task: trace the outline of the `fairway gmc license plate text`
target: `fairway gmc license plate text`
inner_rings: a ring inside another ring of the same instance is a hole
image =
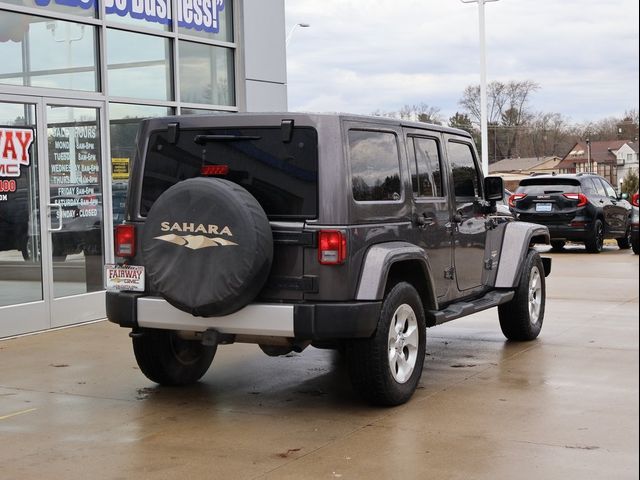
[[[132,291],[143,292],[145,288],[145,270],[144,266],[125,266],[109,264],[105,266],[105,286],[107,290],[114,291]]]

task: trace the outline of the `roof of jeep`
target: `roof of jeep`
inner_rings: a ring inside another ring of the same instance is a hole
[[[318,123],[336,121],[344,121],[365,122],[379,125],[402,126],[412,128],[433,130],[466,137],[470,137],[469,133],[463,130],[432,124],[385,117],[340,113],[315,113],[293,112],[272,112],[264,113],[252,112],[238,113],[212,112],[211,114],[199,115],[180,115],[164,117],[156,117],[145,121],[151,124],[152,129],[168,123],[179,122],[181,126],[194,128],[210,126],[216,126],[216,124],[229,125],[229,120],[233,120],[234,126],[248,126],[258,120],[263,124],[279,125],[282,119],[298,119],[304,123]]]

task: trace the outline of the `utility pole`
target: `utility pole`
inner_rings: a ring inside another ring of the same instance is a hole
[[[481,155],[482,169],[485,176],[488,175],[488,129],[487,106],[486,68],[485,22],[484,7],[485,3],[499,1],[497,0],[459,0],[463,3],[478,3],[479,21],[480,53],[480,83],[481,137]]]

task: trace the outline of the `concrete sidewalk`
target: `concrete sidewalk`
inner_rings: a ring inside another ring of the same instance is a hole
[[[126,330],[105,322],[0,342],[0,479],[229,479],[373,478],[502,479],[638,479],[638,362],[638,256],[609,246],[601,255],[589,255],[579,248],[553,255],[553,271],[548,280],[547,312],[541,337],[532,343],[507,343],[500,332],[495,309],[428,330],[427,360],[418,392],[406,406],[390,409],[370,408],[353,394],[339,355],[311,348],[288,357],[268,358],[254,345],[221,346],[211,369],[197,386],[182,389],[160,388],[148,381],[137,369]]]

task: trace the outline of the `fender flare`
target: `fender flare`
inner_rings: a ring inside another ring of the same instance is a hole
[[[505,225],[504,237],[501,248],[500,259],[495,282],[495,288],[516,288],[519,284],[523,266],[528,250],[533,243],[550,244],[550,236],[547,226],[525,222],[510,222]],[[549,275],[551,268],[551,263],[550,259],[545,258],[543,262],[545,269],[545,276]]]
[[[371,246],[366,253],[361,269],[361,273],[356,294],[356,300],[371,301],[383,299],[389,273],[393,264],[404,261],[416,261],[421,267],[429,291],[423,293],[435,302],[437,298],[435,294],[433,279],[428,254],[424,249],[407,242],[389,242]]]

